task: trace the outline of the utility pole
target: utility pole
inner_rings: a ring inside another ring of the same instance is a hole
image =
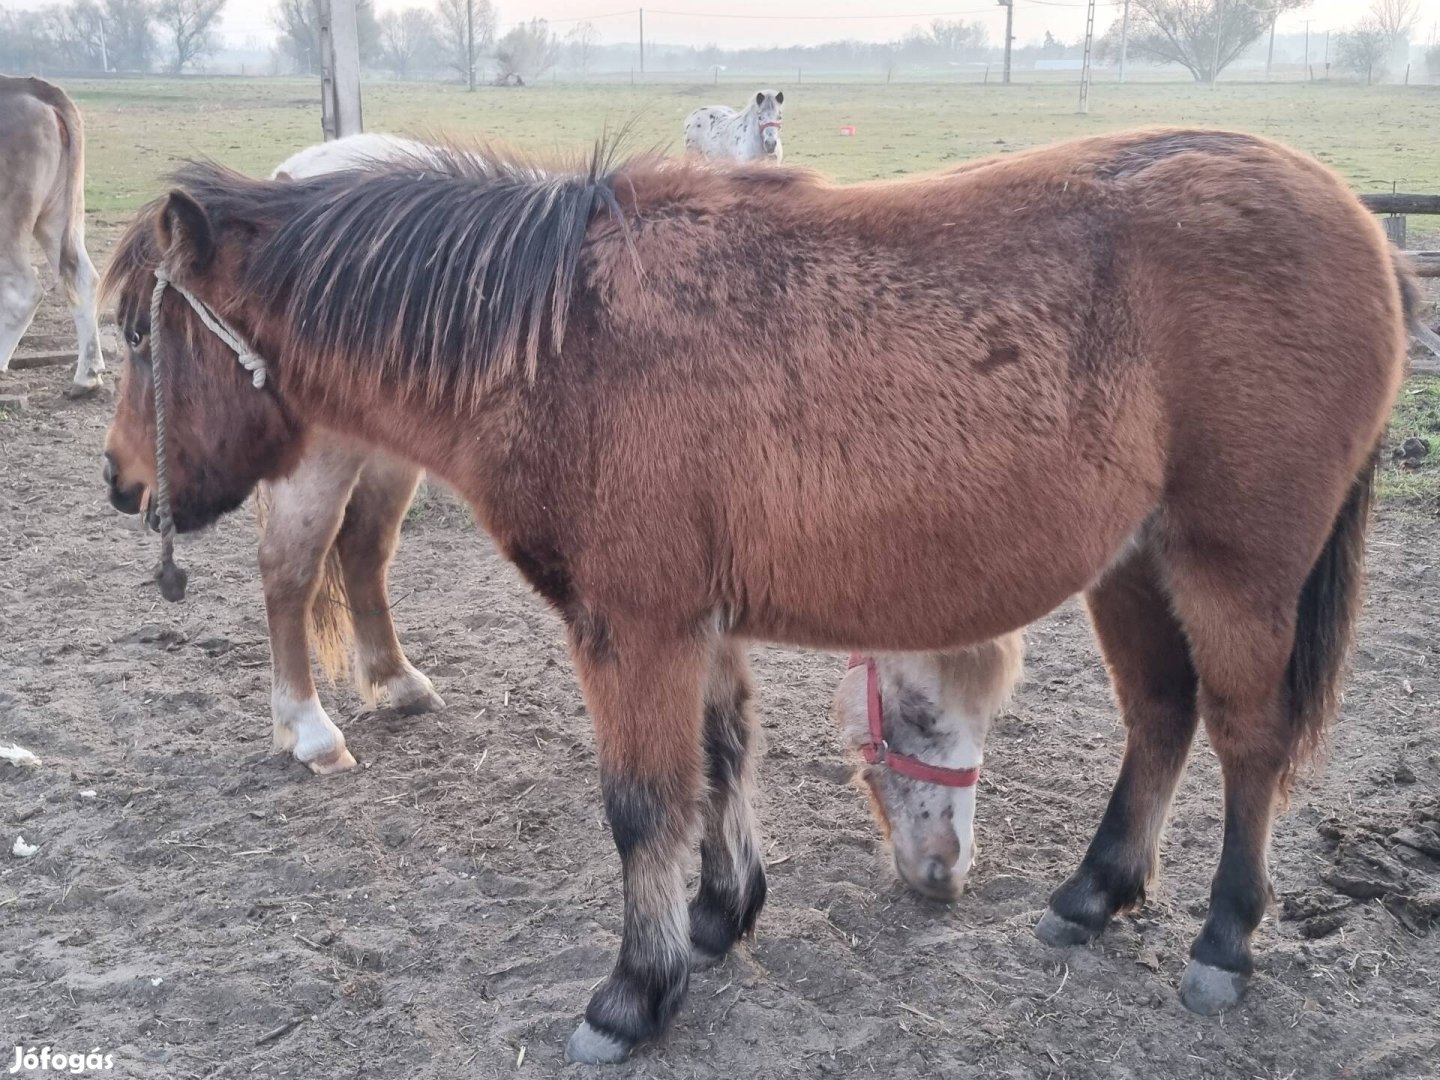
[[[1216,25],[1214,35],[1214,43],[1211,78],[1211,89],[1213,90],[1217,88],[1221,48],[1221,34],[1223,22],[1223,13],[1222,0],[1215,0],[1215,11]]]
[[[1266,73],[1266,77],[1267,81],[1271,78],[1271,74],[1276,26],[1276,22],[1278,17],[1278,9],[1272,12],[1272,17],[1267,54]]]
[[[322,104],[322,129],[326,141],[363,132],[360,91],[360,73],[356,0],[319,0],[319,34]]]
[[[1122,11],[1119,69],[1119,82],[1124,85],[1125,77],[1128,41],[1128,20],[1129,0],[1124,0]]]
[[[644,9],[640,7],[639,12],[639,70],[642,77],[645,71],[645,46],[644,23]]]
[[[1002,84],[1009,85],[1011,81],[1011,57],[1013,38],[1013,0],[996,0],[999,4],[1007,8],[1004,48],[1004,58]]]
[[[101,49],[102,71],[108,73],[110,69],[105,35],[104,20],[102,16],[98,21],[100,51]]]
[[[1088,113],[1088,100],[1091,77],[1091,63],[1093,34],[1096,0],[1089,0],[1087,7],[1086,27],[1082,67],[1080,95],[1078,112],[1083,115]]]
[[[1304,20],[1305,32],[1304,61],[1304,73],[1307,80],[1309,79],[1309,40],[1310,36],[1309,31],[1310,24],[1312,20]]]
[[[473,92],[475,88],[475,58],[474,35],[474,12],[475,0],[466,0],[467,27],[466,31],[467,67],[467,92]]]

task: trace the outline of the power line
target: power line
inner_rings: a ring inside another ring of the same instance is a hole
[[[920,19],[930,19],[987,14],[995,11],[994,5],[967,9],[910,13],[830,14],[826,15],[742,14],[731,12],[699,11],[684,11],[664,9],[645,9],[649,14],[680,18],[755,21],[850,21]],[[598,14],[546,20],[551,24],[574,23],[625,17],[636,17],[641,9],[636,8]],[[1078,9],[1089,7],[1084,0],[1014,0],[1015,5],[1023,7],[1037,6]],[[1097,0],[1098,7],[1121,7],[1125,0]]]
[[[627,9],[627,10],[575,17],[544,20],[549,24],[578,23],[622,17],[632,17],[637,14],[637,9]]]
[[[675,17],[743,20],[794,21],[879,20],[914,19],[929,19],[987,13],[993,11],[992,6],[967,10],[915,13],[808,15],[742,14],[715,12],[678,11],[654,9],[647,9],[650,13]]]

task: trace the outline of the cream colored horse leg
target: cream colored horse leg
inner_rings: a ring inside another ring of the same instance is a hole
[[[85,249],[83,221],[68,221],[69,207],[57,207],[42,214],[36,225],[35,235],[65,291],[77,334],[77,363],[69,395],[73,397],[91,393],[101,385],[101,374],[105,367],[100,341],[96,310],[97,273]],[[73,260],[66,261],[64,235],[67,228],[70,233],[68,245],[73,253]]]
[[[409,662],[398,639],[391,615],[388,591],[388,568],[398,545],[400,528],[421,476],[421,470],[392,457],[376,453],[366,459],[352,494],[337,541],[356,640],[356,681],[361,693],[373,702],[385,696],[392,707],[406,712],[419,713],[445,707],[428,678]]]
[[[363,454],[318,436],[294,473],[264,487],[269,509],[260,545],[260,560],[272,654],[272,710],[275,749],[290,751],[317,774],[341,771],[355,765],[342,734],[321,706],[312,676],[307,620],[319,588],[325,559],[334,543],[364,460]]]
[[[0,372],[6,371],[16,347],[28,328],[43,295],[42,287],[26,256],[22,237],[21,245],[11,252],[0,253]]]

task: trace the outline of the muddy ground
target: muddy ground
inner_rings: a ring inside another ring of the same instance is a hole
[[[562,1061],[564,1040],[615,952],[620,916],[618,865],[600,809],[590,731],[555,621],[444,492],[431,491],[409,521],[393,579],[401,636],[450,704],[440,716],[367,713],[349,686],[321,692],[363,768],[323,780],[269,749],[267,648],[249,511],[179,545],[192,593],[182,606],[164,605],[148,579],[157,545],[105,505],[97,461],[111,401],[65,401],[68,370],[55,367],[0,376],[0,393],[28,393],[26,411],[0,417],[0,739],[35,751],[41,768],[0,767],[0,1066],[9,1070],[17,1043],[114,1054],[114,1077],[467,1077],[603,1075]],[[918,902],[898,887],[827,715],[840,658],[755,649],[766,736],[759,799],[772,891],[756,941],[694,984],[671,1036],[605,1076],[738,1078],[1435,1077],[1440,1069],[1440,859],[1440,562],[1435,519],[1389,508],[1373,533],[1373,581],[1351,688],[1325,771],[1304,781],[1275,835],[1276,905],[1258,935],[1259,973],[1245,1006],[1218,1021],[1197,1018],[1178,1005],[1176,981],[1201,918],[1220,839],[1217,766],[1201,738],[1164,842],[1165,876],[1144,910],[1119,920],[1094,948],[1052,951],[1030,935],[1048,893],[1079,860],[1117,767],[1123,737],[1083,614],[1071,604],[1030,631],[1028,681],[994,734],[980,791],[979,860],[968,895],[948,909]],[[72,348],[68,323],[50,301],[25,350]],[[9,853],[18,834],[40,850],[23,862]]]

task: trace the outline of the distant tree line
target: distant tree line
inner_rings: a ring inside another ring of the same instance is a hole
[[[376,16],[372,0],[358,0],[357,25],[363,67],[403,79],[450,79],[473,85],[479,80],[511,84],[535,80],[557,69],[582,76],[598,70],[623,70],[636,64],[636,44],[606,44],[594,23],[580,21],[560,36],[542,19],[530,19],[499,33],[497,12],[490,0],[435,0]],[[200,70],[219,48],[218,26],[226,0],[63,0],[39,10],[10,11],[0,6],[0,70],[64,70],[78,72],[177,72]],[[937,69],[992,60],[997,52],[982,23],[937,19],[889,43],[839,41],[813,46],[731,49],[650,43],[646,57],[655,70],[710,70],[717,68],[776,72],[794,67],[816,70],[887,70],[900,66]],[[276,0],[271,17],[276,33],[271,68],[275,73],[317,73],[319,66],[319,0]],[[1017,63],[1073,51],[1047,34],[1046,44],[1016,50]]]
[[[357,0],[357,19],[362,67],[401,79],[448,79],[472,86],[487,81],[510,85],[532,81],[557,70],[583,77],[597,71],[623,71],[638,64],[635,42],[606,43],[594,23],[580,22],[558,35],[543,18],[522,21],[500,34],[498,14],[492,0],[431,0],[376,17],[373,0]],[[98,72],[200,71],[219,48],[218,24],[227,0],[59,0],[48,7],[17,12],[0,7],[0,70]],[[936,19],[890,42],[834,41],[809,46],[727,48],[647,42],[646,63],[648,70],[747,73],[928,71],[999,63],[1003,46],[990,40],[983,22]],[[1308,0],[1132,0],[1128,42],[1130,60],[1182,66],[1198,81],[1210,81],[1243,55],[1253,59],[1279,15]],[[1404,63],[1421,0],[1373,0],[1368,16],[1336,39],[1331,50],[1336,71],[1374,82]],[[273,73],[316,74],[320,67],[320,0],[275,0],[270,17],[276,32],[270,67]],[[1060,41],[1047,31],[1043,43],[1014,48],[1013,63],[1022,69],[1044,61],[1078,61],[1082,46]],[[1096,43],[1097,62],[1113,64],[1119,57],[1119,20]],[[1440,48],[1426,54],[1430,74],[1440,78]]]
[[[176,73],[195,68],[218,48],[217,23],[227,0],[72,0],[43,9],[15,11],[0,8],[0,69],[20,72],[61,69],[83,72],[145,72],[160,70]]]

